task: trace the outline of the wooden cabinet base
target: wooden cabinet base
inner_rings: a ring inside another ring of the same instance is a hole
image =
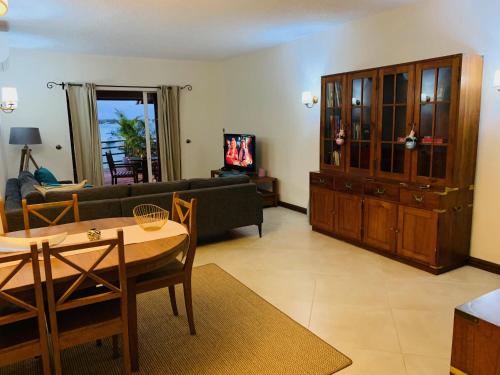
[[[441,274],[466,265],[467,265],[469,260],[465,259],[456,263],[438,267],[429,265],[400,255],[394,252],[389,252],[379,248],[368,245],[364,242],[352,239],[323,229],[312,224],[312,230],[337,239],[354,245],[361,248],[381,255],[408,265],[436,275]]]

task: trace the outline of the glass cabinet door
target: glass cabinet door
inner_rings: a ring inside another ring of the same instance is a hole
[[[321,140],[321,169],[344,169],[344,148],[343,141],[339,141],[345,126],[345,102],[344,98],[345,84],[346,79],[344,75],[337,75],[323,78],[322,113]]]
[[[350,172],[373,175],[373,160],[374,150],[372,142],[374,134],[373,124],[375,123],[376,104],[376,84],[377,70],[362,72],[349,75],[349,99],[347,104],[348,108],[349,123],[347,127],[347,168]]]
[[[450,176],[452,151],[449,146],[453,142],[449,140],[453,136],[456,102],[455,97],[457,92],[459,59],[454,58],[419,64],[416,68],[415,113],[414,119],[416,126],[416,135],[418,139],[418,145],[413,157],[412,179],[417,182],[426,183],[440,183]]]
[[[410,174],[410,153],[405,147],[405,139],[411,130],[413,119],[414,65],[383,68],[379,70],[379,90],[378,127],[378,138],[377,159],[378,169],[377,174],[384,177],[407,180]]]

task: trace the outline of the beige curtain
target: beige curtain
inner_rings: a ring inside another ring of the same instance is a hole
[[[179,108],[179,100],[180,88],[177,86],[161,86],[158,95],[158,141],[161,160],[160,159],[162,181],[169,181],[181,179],[181,146],[180,131]]]
[[[67,85],[66,89],[68,101],[68,106],[71,118],[71,122],[73,138],[74,155],[78,181],[85,179],[90,183],[96,186],[103,185],[103,173],[100,136],[97,116],[96,85],[92,83],[87,83],[80,86],[75,86]]]

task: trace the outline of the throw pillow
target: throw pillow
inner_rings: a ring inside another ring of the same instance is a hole
[[[37,181],[41,184],[58,184],[58,180],[57,179],[51,172],[51,171],[46,168],[43,167],[38,169],[34,172],[34,176]]]

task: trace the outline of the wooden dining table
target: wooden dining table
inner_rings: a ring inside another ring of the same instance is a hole
[[[138,276],[162,267],[171,262],[182,252],[186,251],[189,243],[188,234],[125,245],[125,257],[127,273],[128,311],[130,346],[130,353],[133,371],[139,370],[138,357],[137,311],[136,298],[136,280]],[[128,217],[117,217],[92,220],[7,233],[5,237],[43,237],[61,233],[74,234],[86,232],[90,229],[95,228],[102,230],[107,229],[120,228],[136,224],[134,218]],[[4,290],[14,294],[33,289],[33,275],[31,266],[27,264],[6,285]],[[78,274],[76,270],[53,258],[52,265],[54,284],[62,284],[71,280]],[[99,251],[71,254],[68,258],[85,269],[92,266],[99,256]],[[97,273],[115,270],[118,264],[117,254],[110,254],[96,269]],[[0,281],[11,272],[13,266],[0,268]],[[41,266],[41,273],[42,281],[45,281],[44,270]],[[0,253],[0,257],[13,254],[11,253]]]

